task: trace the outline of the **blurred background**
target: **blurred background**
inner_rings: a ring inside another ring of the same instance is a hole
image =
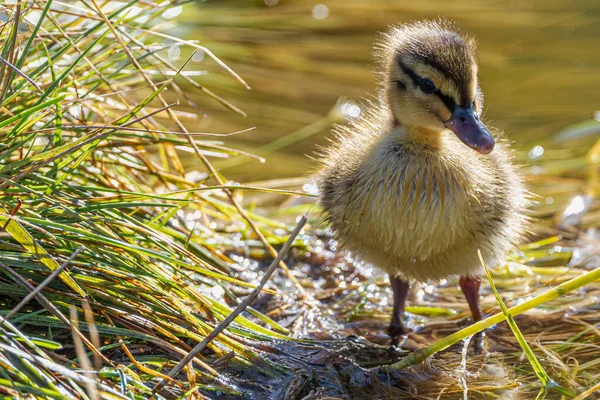
[[[187,70],[199,71],[195,79],[246,113],[246,117],[231,111],[196,91],[189,91],[190,98],[198,107],[187,105],[191,113],[198,113],[198,117],[185,122],[192,131],[231,132],[256,126],[253,131],[225,138],[226,145],[266,157],[265,163],[243,157],[214,162],[228,178],[243,181],[292,177],[308,174],[314,163],[308,156],[314,153],[317,145],[326,145],[332,120],[328,116],[338,100],[343,97],[341,110],[349,117],[358,115],[357,100],[374,95],[372,46],[378,34],[390,25],[419,19],[443,17],[455,20],[465,30],[475,35],[479,43],[480,79],[485,95],[485,117],[489,124],[507,132],[521,150],[528,151],[543,142],[544,148],[554,134],[573,123],[592,118],[600,106],[600,36],[598,32],[600,13],[597,0],[560,1],[556,0],[457,0],[449,2],[432,1],[362,0],[265,0],[243,1],[221,0],[194,3],[183,7],[181,14],[172,19],[174,34],[205,46],[230,65],[252,87],[249,91],[206,56],[198,52]],[[189,56],[189,47],[169,48],[169,57],[183,60]],[[190,155],[188,163],[197,162]]]

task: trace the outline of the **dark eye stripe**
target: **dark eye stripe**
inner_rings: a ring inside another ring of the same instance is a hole
[[[451,113],[453,111],[456,104],[455,100],[450,96],[443,93],[438,89],[434,93],[439,97],[446,106]],[[422,78],[418,76],[415,72],[401,62],[400,61],[399,65],[402,70],[413,82],[416,87]]]
[[[435,93],[444,103],[450,112],[452,112],[453,111],[456,104],[455,100],[451,97],[442,93],[439,89],[435,92]]]
[[[400,66],[402,70],[405,74],[409,76],[409,77],[413,82],[415,86],[418,86],[418,84],[421,78],[413,71],[402,63],[400,63]]]

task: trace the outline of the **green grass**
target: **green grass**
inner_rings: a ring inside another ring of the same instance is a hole
[[[208,176],[190,179],[183,170],[176,147],[194,148],[201,158],[205,153],[225,157],[239,153],[220,144],[218,138],[188,135],[174,103],[168,103],[161,95],[166,90],[180,91],[176,82],[187,62],[176,69],[164,60],[163,38],[155,35],[168,22],[160,16],[166,10],[132,2],[102,11],[94,0],[70,6],[48,0],[42,10],[33,2],[4,8],[9,21],[2,25],[2,58],[7,61],[0,66],[2,109],[0,120],[0,185],[2,189],[0,290],[4,315],[50,273],[81,249],[62,272],[31,302],[2,325],[0,386],[8,396],[94,397],[149,396],[148,382],[189,352],[191,342],[201,341],[233,309],[206,296],[212,288],[223,286],[232,294],[254,287],[254,283],[236,278],[219,242],[229,235],[206,226],[207,222],[231,227],[243,237],[255,237],[250,223],[277,244],[282,240],[269,232],[275,227],[286,229],[285,225],[264,218],[255,222],[230,205]],[[236,335],[220,335],[208,346],[214,360],[235,351],[230,364],[244,368],[261,356],[245,339],[281,339],[287,330],[254,309],[252,315],[260,324],[241,316],[229,327]],[[195,356],[194,382],[226,393],[235,390],[213,380],[219,374],[204,355]],[[155,359],[137,361],[130,347],[146,349]],[[148,69],[163,71],[165,75],[149,77]],[[125,68],[137,68],[137,74],[120,74]],[[263,189],[225,186],[231,191]],[[92,364],[103,368],[96,372],[85,371]],[[168,124],[178,125],[177,133],[169,133]],[[176,384],[184,391],[191,388],[188,384]],[[277,296],[277,287],[264,290]],[[267,363],[258,371],[271,371]],[[214,93],[211,97],[226,104]]]
[[[310,394],[340,396],[347,393],[364,398],[462,397],[466,388],[476,398],[497,398],[516,391],[533,398],[552,378],[563,389],[561,396],[597,390],[600,375],[597,297],[600,293],[597,277],[593,229],[599,221],[598,204],[592,201],[577,225],[556,229],[557,219],[575,195],[596,195],[597,181],[589,124],[574,127],[559,135],[569,146],[545,143],[544,159],[529,161],[524,169],[541,201],[534,211],[537,221],[533,241],[510,255],[511,263],[491,271],[495,290],[483,292],[484,312],[495,315],[460,331],[456,323],[467,316],[467,307],[454,281],[415,288],[408,309],[414,325],[423,328],[408,339],[405,354],[389,354],[385,332],[390,313],[388,280],[369,267],[342,254],[336,258],[337,244],[317,226],[319,216],[312,198],[301,191],[304,178],[239,185],[220,173],[261,158],[228,146],[227,132],[194,132],[203,108],[192,100],[191,94],[226,111],[224,120],[245,114],[227,96],[233,86],[247,91],[245,81],[202,44],[173,37],[165,9],[191,6],[182,1],[159,8],[145,2],[109,3],[87,0],[73,4],[62,2],[25,2],[0,9],[7,18],[0,31],[0,115],[0,315],[9,317],[0,324],[0,397],[9,398],[177,398],[304,397]],[[231,314],[259,283],[267,265],[290,234],[298,216],[310,209],[312,220],[258,298],[158,393],[151,392],[176,364]],[[259,149],[259,156],[275,156],[284,147],[322,131],[338,116],[334,112]],[[463,355],[459,342],[478,331],[494,326],[508,317],[519,340],[501,323],[490,337],[492,355]],[[196,50],[203,50],[211,73],[196,79],[190,60]],[[182,47],[183,58],[171,61],[168,52],[174,46]],[[33,293],[35,298],[21,305],[22,300]],[[56,270],[57,278],[43,282]]]

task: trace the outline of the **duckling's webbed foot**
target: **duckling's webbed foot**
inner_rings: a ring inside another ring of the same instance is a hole
[[[399,346],[400,342],[400,339],[405,335],[411,332],[410,329],[406,328],[403,324],[390,324],[388,331],[391,341],[391,346],[394,347]]]
[[[394,300],[392,319],[388,331],[391,341],[391,346],[398,346],[401,336],[403,336],[410,331],[404,326],[403,317],[404,319],[404,309],[409,287],[409,283],[408,281],[398,277],[394,277],[390,276],[390,280],[393,292],[393,302]]]

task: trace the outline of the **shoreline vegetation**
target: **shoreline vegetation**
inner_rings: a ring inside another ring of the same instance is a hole
[[[389,282],[382,274],[342,251],[321,222],[307,178],[241,184],[227,179],[216,165],[240,165],[247,161],[261,162],[263,156],[229,147],[228,136],[244,134],[253,127],[234,132],[193,132],[187,127],[204,112],[191,93],[237,116],[246,115],[220,87],[250,87],[219,54],[197,41],[180,39],[169,32],[175,18],[193,2],[104,2],[89,0],[70,3],[47,0],[0,4],[0,380],[0,398],[116,399],[253,398],[300,399],[337,398],[582,398],[600,390],[598,248],[599,204],[596,200],[599,122],[591,120],[576,124],[538,143],[543,153],[517,153],[538,203],[532,213],[536,221],[530,243],[511,253],[509,264],[490,270],[490,284],[482,295],[485,320],[467,327],[468,309],[454,280],[414,285],[409,311],[412,330],[401,350],[389,351],[386,330],[391,306]],[[313,134],[342,119],[342,100],[327,117],[268,146],[268,153]],[[486,327],[487,352],[478,355],[467,352],[469,336]],[[200,53],[211,72],[197,75],[191,66]],[[201,343],[203,348],[176,374],[171,371]],[[309,213],[308,223],[300,231],[301,215]]]

